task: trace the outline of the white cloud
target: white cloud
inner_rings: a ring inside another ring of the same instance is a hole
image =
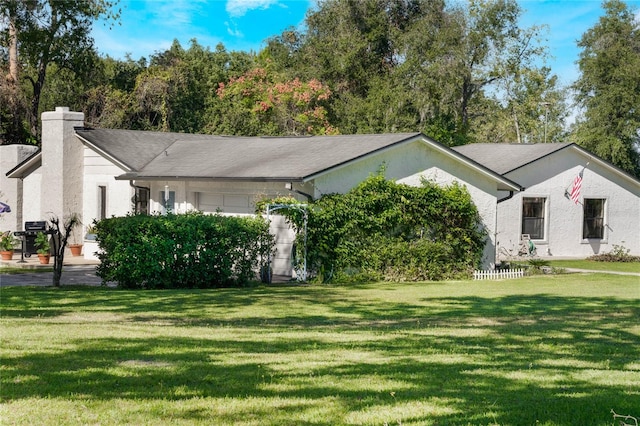
[[[165,27],[184,27],[192,24],[194,20],[194,15],[201,13],[201,8],[204,3],[203,1],[185,0],[155,1],[149,1],[146,10],[154,15],[154,20],[157,25]]]
[[[233,22],[231,23],[225,20],[224,24],[227,30],[228,34],[234,37],[243,37],[243,34]]]
[[[272,6],[278,4],[278,0],[228,0],[226,4],[226,10],[231,17],[241,17],[245,15],[249,10],[262,9],[262,10],[267,9]]]

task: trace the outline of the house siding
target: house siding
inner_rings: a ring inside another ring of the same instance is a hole
[[[640,254],[640,187],[631,180],[621,176],[610,168],[593,161],[584,168],[580,204],[576,204],[565,195],[565,191],[570,190],[574,179],[589,161],[589,157],[576,150],[567,149],[509,173],[505,176],[524,185],[526,190],[503,203],[499,204],[498,213],[499,232],[497,240],[500,247],[512,249],[518,244],[521,232],[523,197],[545,197],[547,201],[546,231],[544,239],[534,241],[537,247],[537,255],[544,257],[557,257],[582,258],[611,251],[617,245],[623,246],[636,255]],[[582,239],[583,221],[583,198],[606,198],[605,234],[602,240],[586,240]]]
[[[128,181],[118,181],[113,177],[122,174],[126,171],[87,147],[84,147],[83,155],[84,173],[85,171],[83,186],[83,205],[82,220],[85,233],[87,227],[91,226],[94,220],[99,219],[100,212],[98,211],[99,187],[103,185],[106,189],[106,217],[117,216],[123,216],[129,213],[133,210],[133,205],[131,199],[134,194],[134,190],[130,186]]]
[[[39,149],[35,146],[19,145],[0,145],[0,201],[8,204],[12,212],[0,214],[0,232],[11,230],[9,231],[23,230],[24,222],[23,210],[21,207],[24,203],[22,187],[23,183],[20,179],[12,179],[7,177],[6,173],[20,163],[35,153]],[[37,202],[39,207],[39,193]]]
[[[42,213],[41,202],[41,193],[40,189],[42,184],[42,174],[38,172],[35,172],[23,179],[23,192],[25,200],[23,204],[22,215],[25,221],[37,221],[48,220],[50,216],[45,216],[46,213]]]
[[[457,182],[466,187],[478,209],[488,238],[487,243],[483,252],[482,263],[483,268],[491,268],[495,262],[495,236],[497,184],[486,176],[457,161],[441,152],[431,148],[422,141],[416,141],[393,150],[375,155],[350,167],[346,167],[330,174],[323,175],[315,180],[314,184],[316,197],[326,193],[338,192],[343,193],[352,188],[372,174],[376,173],[384,167],[385,177],[413,186],[421,185],[421,179],[425,178],[440,185],[447,185]]]

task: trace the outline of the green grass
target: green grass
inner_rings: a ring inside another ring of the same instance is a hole
[[[640,273],[640,262],[604,262],[589,260],[580,260],[577,259],[573,260],[553,260],[549,262],[550,266],[561,268],[573,268],[598,271],[608,271],[625,272]]]
[[[46,267],[24,268],[8,266],[0,267],[0,275],[7,274],[16,274],[35,273],[39,273],[52,272],[54,268],[50,267]]]
[[[353,286],[301,286],[201,291],[126,291],[104,288],[1,288],[0,416],[2,424],[77,425],[81,424],[178,425],[461,425],[470,424],[531,425],[613,425],[611,410],[640,417],[640,286],[637,277],[599,274],[526,277],[520,280],[402,284],[372,284]]]

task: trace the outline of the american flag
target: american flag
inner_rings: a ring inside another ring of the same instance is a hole
[[[570,194],[571,201],[572,199],[576,205],[579,203],[580,196],[583,177],[583,170],[575,177]]]

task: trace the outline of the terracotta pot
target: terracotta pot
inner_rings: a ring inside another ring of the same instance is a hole
[[[41,264],[49,264],[50,259],[50,255],[48,254],[38,254],[38,257]]]
[[[71,244],[69,246],[72,256],[81,256],[83,244]]]
[[[1,251],[0,254],[2,260],[12,260],[14,252],[13,250],[9,251]]]

